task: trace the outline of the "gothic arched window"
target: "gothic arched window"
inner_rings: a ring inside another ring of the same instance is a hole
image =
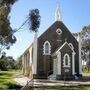
[[[68,63],[68,56],[65,56],[65,64],[67,67]]]
[[[51,46],[49,42],[50,41],[45,41],[43,47],[43,54],[46,55],[50,55],[51,53]]]
[[[64,67],[70,67],[70,56],[67,54],[64,55],[63,63]]]

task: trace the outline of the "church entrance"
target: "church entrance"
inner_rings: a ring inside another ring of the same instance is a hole
[[[68,79],[72,79],[74,77],[75,73],[75,53],[73,49],[72,51],[72,47],[71,49],[67,42],[66,42],[60,47],[61,48],[57,50],[55,54],[53,54],[53,74],[57,76],[57,79],[65,79],[63,78]]]

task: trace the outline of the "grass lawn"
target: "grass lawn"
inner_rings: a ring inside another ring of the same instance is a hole
[[[90,86],[77,86],[71,87],[73,86],[69,87],[63,86],[64,87],[56,86],[54,87],[46,87],[34,88],[31,90],[90,90]]]
[[[13,79],[16,75],[20,74],[20,71],[0,71],[0,90],[20,90],[21,86],[17,85]],[[72,87],[73,86],[69,87],[64,86],[66,87],[57,86],[53,87],[55,86],[51,87],[42,87],[44,86],[38,88],[34,88],[31,90],[90,90],[90,86],[80,86]],[[90,73],[83,73],[84,76],[90,76]]]
[[[16,88],[20,88],[22,86],[17,85],[13,79],[15,74],[16,76],[16,74],[20,72],[18,71],[0,71],[0,90],[20,90]]]
[[[85,72],[81,75],[86,76],[90,76],[90,72],[88,73],[89,72]]]

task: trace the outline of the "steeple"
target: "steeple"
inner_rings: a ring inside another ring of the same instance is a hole
[[[61,14],[59,1],[57,1],[57,5],[55,13],[55,21],[62,21]]]

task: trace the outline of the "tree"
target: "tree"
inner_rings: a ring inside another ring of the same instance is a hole
[[[1,0],[1,4],[5,5],[5,4],[9,6],[14,4],[17,0]]]
[[[0,59],[0,70],[5,71],[11,69],[15,69],[16,68],[15,63],[15,61],[12,56],[5,57],[7,56],[5,55],[4,53]]]
[[[22,69],[22,57],[21,56],[16,60],[15,64],[16,68],[14,69]]]
[[[32,31],[37,32],[40,25],[40,20],[41,18],[39,14],[39,10],[37,9],[32,9],[29,13],[29,29]]]
[[[8,69],[15,69],[16,68],[15,63],[15,61],[12,56],[9,56],[6,58],[8,62]]]
[[[0,59],[0,70],[5,71],[9,69],[7,69],[8,63],[7,59],[6,61],[6,56],[2,55],[2,57]]]
[[[14,32],[15,32],[10,25],[10,19],[9,14],[11,10],[11,6],[18,0],[0,0],[0,54],[2,54],[2,51],[5,49],[9,49],[11,45],[15,43],[16,39],[15,35],[14,37]]]
[[[29,30],[34,32],[38,32],[38,29],[40,25],[40,20],[41,18],[39,14],[39,10],[37,9],[34,9],[30,10],[27,20],[17,29],[17,31],[23,27],[26,23],[28,20]],[[21,69],[22,67],[22,58],[20,56],[16,62],[16,69]]]
[[[90,65],[90,26],[84,26],[81,32],[82,40],[82,53],[83,51],[82,58],[83,60],[87,61],[87,64]]]

